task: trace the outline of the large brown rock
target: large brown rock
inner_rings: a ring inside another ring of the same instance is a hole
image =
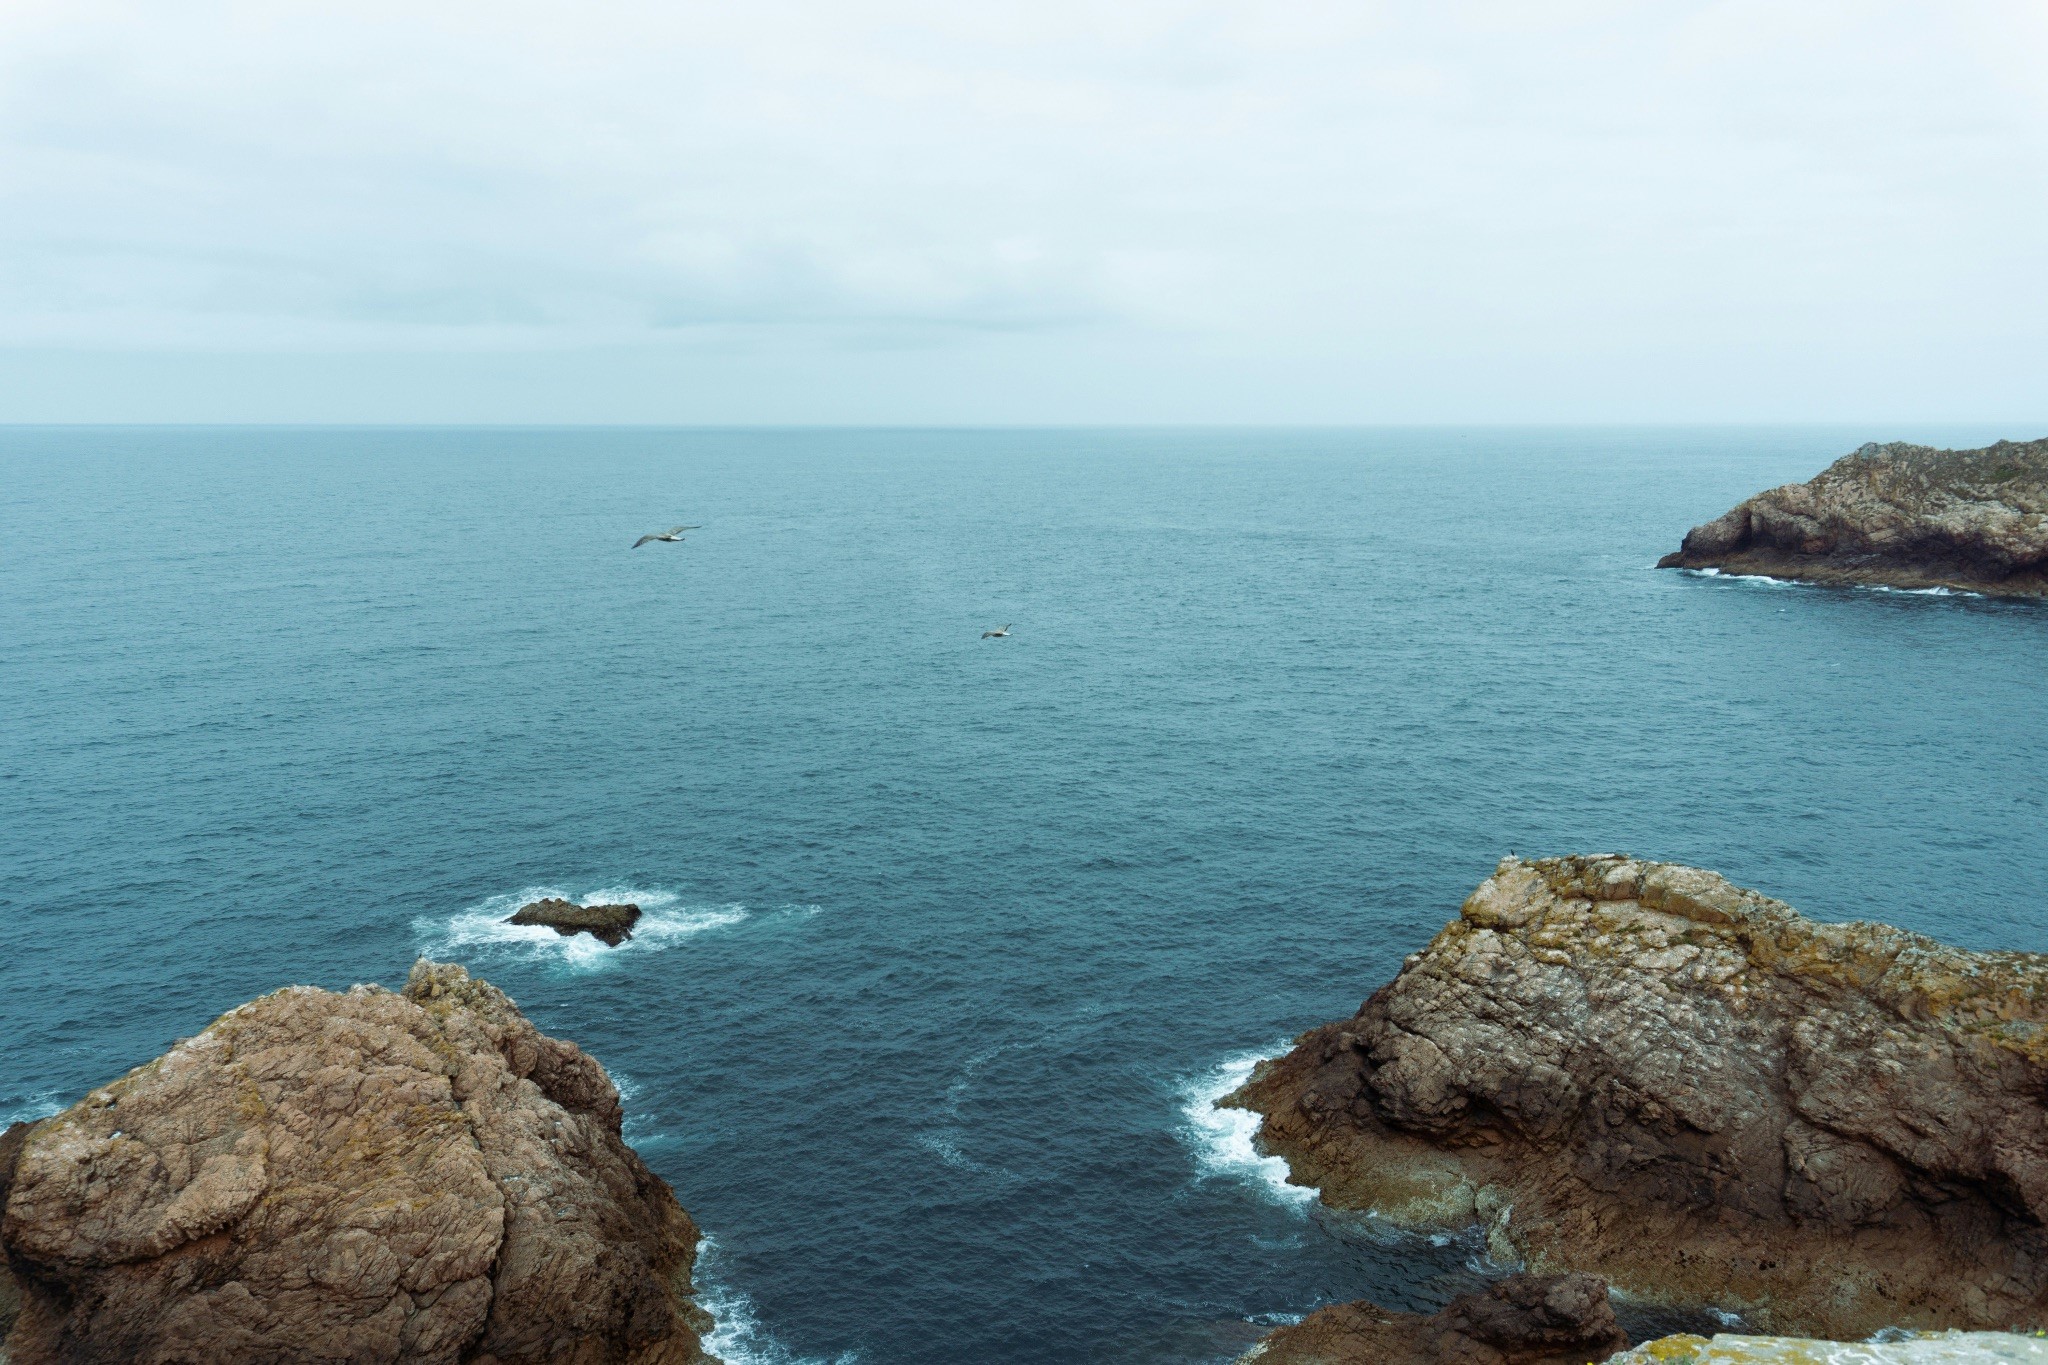
[[[453,966],[418,962],[402,995],[369,985],[341,994],[294,986],[254,1001],[54,1117],[0,1138],[0,1237],[19,1295],[19,1313],[4,1348],[13,1365],[67,1362],[227,1365],[237,1362],[425,1362],[680,1365],[706,1360],[698,1340],[709,1321],[689,1296],[698,1232],[669,1189],[621,1139],[618,1094],[601,1066],[573,1044],[542,1036],[501,991]]]
[[[1957,451],[1906,444],[1867,445],[1840,459],[1811,481],[1767,490],[1686,534],[1680,550],[1663,558],[1659,566],[1758,574],[1818,582],[1915,588],[1946,587],[2006,596],[2048,597],[2048,439]]]
[[[1630,1342],[1616,1320],[1605,1285],[1593,1276],[1515,1276],[1463,1297],[1431,1316],[1391,1313],[1365,1301],[1333,1305],[1268,1335],[1240,1360],[1239,1365],[1587,1365],[1628,1349]]]
[[[2048,957],[1968,952],[1878,924],[1815,924],[1779,903],[1693,868],[1604,856],[1503,862],[1450,923],[1351,1019],[1313,1030],[1226,1101],[1261,1112],[1260,1142],[1335,1205],[1373,1209],[1412,1225],[1487,1226],[1494,1255],[1542,1271],[1588,1271],[1650,1301],[1736,1309],[1767,1330],[1856,1338],[1884,1326],[2001,1327],[2048,1318],[2048,1032]]]

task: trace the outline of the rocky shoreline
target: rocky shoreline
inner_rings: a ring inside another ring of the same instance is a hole
[[[2048,598],[2048,438],[2029,442],[2004,442],[1976,450],[1946,450],[1901,443],[1864,445],[1805,484],[1790,484],[1761,493],[1685,535],[1681,549],[1660,559],[1658,566],[1757,575],[1827,584],[1959,590],[1997,596]]]
[[[540,1365],[544,1362],[699,1365],[710,1321],[692,1297],[698,1231],[669,1188],[622,1139],[619,1095],[602,1067],[573,1044],[542,1035],[501,991],[456,966],[419,961],[401,993],[360,985],[343,994],[296,986],[259,998],[55,1116],[0,1136],[0,1242],[6,1257],[2,1359],[18,1365],[52,1362],[404,1362],[421,1365]]]
[[[1605,856],[1503,862],[1449,924],[1352,1018],[1312,1030],[1225,1101],[1261,1113],[1260,1144],[1333,1205],[1371,1210],[1417,1228],[1485,1226],[1494,1258],[1544,1273],[1591,1272],[1644,1301],[1735,1310],[1764,1330],[1856,1340],[1885,1327],[2004,1329],[2048,1320],[2048,1032],[2048,958],[2019,953],[1969,953],[1878,924],[1821,924],[1700,869]]]
[[[1588,1365],[1627,1350],[1630,1344],[1616,1320],[1605,1284],[1592,1277],[1515,1275],[1474,1293],[1463,1295],[1434,1315],[1392,1313],[1365,1301],[1332,1305],[1267,1336],[1238,1360],[1238,1365],[1448,1365]]]

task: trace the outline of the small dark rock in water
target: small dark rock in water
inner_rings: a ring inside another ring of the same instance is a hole
[[[635,904],[616,904],[581,906],[558,898],[548,898],[522,906],[505,922],[517,925],[545,925],[565,937],[584,931],[608,945],[615,947],[632,937],[631,929],[641,916],[641,909]]]
[[[1396,1314],[1364,1301],[1332,1305],[1268,1336],[1240,1361],[1268,1365],[1574,1365],[1603,1360],[1629,1347],[1630,1341],[1617,1323],[1604,1282],[1587,1275],[1540,1276],[1517,1274],[1484,1290],[1460,1297],[1436,1315]]]

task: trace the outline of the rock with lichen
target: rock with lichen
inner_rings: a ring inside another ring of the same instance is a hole
[[[341,993],[294,986],[257,999],[47,1121],[12,1127],[0,1141],[0,1234],[19,1307],[3,1352],[14,1365],[117,1360],[173,1365],[293,1362],[696,1365],[708,1320],[691,1296],[698,1232],[669,1189],[621,1139],[618,1094],[601,1066],[573,1044],[542,1035],[501,991],[454,966],[419,962],[401,994],[366,985]]]
[[[1917,589],[1943,587],[2004,596],[2048,597],[2048,438],[1968,450],[1947,450],[1901,443],[1864,445],[1807,483],[1786,485],[1759,494],[1685,535],[1681,549],[1664,557],[1658,566],[1714,570],[1827,583],[1873,585]]]
[[[2004,1328],[2048,1319],[2048,957],[1967,952],[1880,924],[1822,924],[1699,869],[1602,856],[1503,862],[1447,926],[1352,1018],[1312,1030],[1225,1102],[1261,1112],[1260,1142],[1331,1202],[1422,1226],[1484,1226],[1495,1257],[1544,1272],[1592,1272],[1643,1300],[1736,1309],[1763,1329],[1855,1338],[1886,1326]]]

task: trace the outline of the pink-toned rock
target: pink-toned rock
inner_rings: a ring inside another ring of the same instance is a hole
[[[418,962],[402,994],[364,985],[343,994],[292,986],[229,1012],[202,1033],[37,1125],[15,1125],[0,1141],[0,1233],[20,1306],[4,1350],[11,1363],[132,1361],[152,1365],[230,1365],[234,1362],[420,1362],[684,1365],[707,1360],[699,1344],[709,1320],[690,1298],[697,1231],[670,1191],[621,1139],[618,1095],[601,1066],[574,1045],[541,1035],[501,991],[453,966]]]

